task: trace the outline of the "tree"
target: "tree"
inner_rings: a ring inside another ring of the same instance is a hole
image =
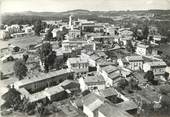
[[[47,34],[45,36],[45,40],[50,41],[53,37],[53,36],[52,32],[53,28],[50,28],[47,32]]]
[[[143,31],[143,38],[146,39],[147,39],[149,33],[149,29],[147,25],[145,25]]]
[[[52,52],[52,47],[50,43],[47,42],[42,44],[40,49],[39,52],[40,57],[43,62],[47,56]]]
[[[124,90],[127,85],[128,87],[128,81],[125,79],[123,78],[119,80],[117,86],[122,89]]]
[[[132,44],[131,40],[127,40],[126,46],[126,50],[129,52],[134,53],[135,51],[135,49]]]
[[[133,90],[138,89],[138,81],[136,79],[132,78],[131,78],[129,82],[129,88]]]
[[[23,79],[23,77],[27,75],[28,68],[27,70],[27,68],[24,61],[22,60],[17,60],[14,65],[14,68],[13,68],[16,76],[20,79],[19,80]]]
[[[52,68],[54,67],[56,60],[56,56],[57,58],[56,53],[55,51],[51,51],[48,56],[47,59],[47,64]]]
[[[41,22],[42,24],[41,20],[37,20],[34,25],[34,27],[35,35],[40,36],[40,33],[42,28],[41,25],[42,27]]]
[[[40,50],[39,51],[40,58],[42,62],[43,64],[44,62],[45,67],[44,67],[46,72],[50,71],[49,70],[49,68],[53,68],[55,64],[56,60],[56,52],[54,51],[52,51],[52,47],[50,43],[43,43]]]
[[[147,71],[145,75],[144,74],[144,78],[148,80],[148,82],[153,83],[154,79],[154,76],[153,71],[149,71],[151,70]]]
[[[28,61],[29,56],[26,52],[24,55],[23,53],[23,60],[26,64],[27,59]]]
[[[11,107],[15,109],[15,107],[16,109],[21,101],[20,97],[20,93],[13,88],[9,88],[8,92],[3,95],[2,94],[2,99],[6,100],[5,101],[5,103],[1,106],[4,108],[11,108]]]
[[[167,81],[168,80],[169,74],[170,73],[166,72],[164,73],[164,77]]]

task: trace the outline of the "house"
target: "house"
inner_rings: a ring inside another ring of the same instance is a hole
[[[107,88],[99,90],[99,95],[100,95],[105,98],[112,96],[117,96],[118,95],[114,88],[110,88],[112,87],[108,88]]]
[[[98,117],[134,117],[125,111],[123,110],[122,110],[119,108],[108,103],[105,103],[101,105],[98,110]]]
[[[24,33],[28,33],[26,34],[33,32],[33,27],[29,26],[30,27],[25,27],[24,31],[26,32]]]
[[[97,61],[97,72],[101,71],[102,67],[104,67],[110,65],[117,66],[117,61],[114,61],[110,62],[112,61],[103,60],[101,61]]]
[[[128,63],[127,69],[128,68],[134,71],[138,70],[142,70],[143,66],[143,64],[144,60],[143,60],[142,56],[127,56],[126,59]]]
[[[105,32],[108,33],[110,34],[108,35],[115,36],[115,31],[117,30],[116,27],[112,26],[110,27],[105,28]]]
[[[94,54],[92,54],[91,56],[90,54],[89,61],[89,66],[94,67],[98,66],[97,65],[97,60],[101,59],[100,58],[98,55]]]
[[[86,90],[91,90],[89,91],[98,90],[105,89],[105,81],[103,77],[102,76],[92,72],[88,74],[87,75],[87,76],[82,77],[79,79],[80,87],[80,88],[82,92]]]
[[[39,103],[37,102],[46,103],[47,101],[47,97],[44,93],[44,91],[41,91],[33,94],[29,94],[27,99],[29,99],[29,103],[34,104]],[[25,96],[25,95],[24,94],[24,96]]]
[[[69,39],[71,39],[80,38],[81,36],[81,31],[77,29],[72,29],[74,30],[69,30],[68,35]]]
[[[105,80],[106,82],[106,87],[114,86],[112,85],[116,83],[117,83],[120,78],[122,77],[120,72],[118,68],[118,67],[110,65],[109,65],[107,66],[106,66],[100,69],[102,70],[98,72],[100,73],[98,74],[101,74]]]
[[[122,46],[126,46],[127,42],[132,40],[132,37],[122,37],[124,38],[120,38],[120,42],[122,43]]]
[[[147,62],[143,64],[143,68],[144,72],[146,72],[150,70],[152,70],[155,76],[156,75],[163,75],[165,72],[166,66],[167,66],[165,62],[163,61],[155,61],[151,62]]]
[[[92,36],[90,39],[97,42],[103,43],[107,43],[109,41],[110,42],[114,40],[114,36],[106,35],[102,36],[104,35],[99,36],[97,34],[96,36]]]
[[[8,31],[4,30],[0,30],[0,40],[6,40],[10,38],[10,35]]]
[[[68,58],[67,63],[68,69],[73,72],[74,72],[75,76],[75,78],[77,78],[81,76],[83,74],[87,73],[88,72],[88,68],[89,64],[87,59],[79,58]]]
[[[60,86],[66,90],[70,90],[68,91],[75,93],[73,92],[79,91],[80,87],[80,85],[77,81],[68,79],[65,80],[58,85]]]
[[[142,44],[138,44],[136,48],[136,54],[143,56],[145,56],[151,54],[151,50],[149,46],[149,45]]]
[[[97,109],[104,103],[104,99],[101,97],[93,93],[91,93],[83,97],[83,112],[89,117],[97,117]]]
[[[53,38],[57,37],[57,33],[61,30],[57,28],[55,28],[50,32],[52,32]]]
[[[21,32],[20,27],[18,24],[16,24],[6,27],[6,32],[7,30],[10,34],[17,33]]]
[[[87,44],[87,41],[81,40],[64,40],[62,43],[62,50],[66,51],[70,51],[77,48],[82,48],[84,44]]]
[[[60,87],[62,86],[57,85],[57,86],[50,87],[45,89],[44,92],[46,96],[47,96],[50,101],[57,101],[62,100],[68,97],[67,96],[67,95],[64,89],[65,88]]]

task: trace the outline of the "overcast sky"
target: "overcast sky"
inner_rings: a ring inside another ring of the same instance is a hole
[[[39,11],[37,12],[45,11],[49,11],[58,12],[76,9],[98,10],[102,11],[113,10],[136,10],[155,9],[170,9],[170,0],[0,0],[1,2],[1,7],[0,5],[1,11],[2,13],[7,12],[13,12],[32,11]]]

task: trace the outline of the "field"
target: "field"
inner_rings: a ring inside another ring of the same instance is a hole
[[[0,40],[0,49],[3,48],[8,47],[8,44],[12,44],[16,46],[18,46],[22,48],[26,48],[30,45],[37,44],[35,43],[40,43],[42,39],[41,35],[40,37],[36,36],[26,36],[24,37],[16,38],[12,38],[6,41],[4,41]]]

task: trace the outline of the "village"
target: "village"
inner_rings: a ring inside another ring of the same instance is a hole
[[[159,34],[157,27],[149,26],[143,29],[145,30],[137,29],[137,33],[143,35],[142,39],[134,35],[135,32],[131,30],[131,27],[124,27],[108,23],[101,23],[91,20],[76,18],[72,14],[68,16],[68,22],[63,22],[62,20],[52,21],[37,21],[36,24],[20,25],[16,24],[8,25],[3,25],[3,29],[0,32],[0,37],[2,44],[0,51],[0,90],[2,99],[0,100],[1,104],[1,116],[12,116],[19,112],[21,117],[26,116],[37,116],[44,117],[42,116],[71,117],[160,117],[170,117],[169,106],[170,108],[170,85],[169,74],[170,72],[169,63],[165,60],[166,56],[168,60],[170,43],[162,44],[162,40],[165,40],[167,37],[163,35]],[[46,24],[42,29],[42,23]]]

